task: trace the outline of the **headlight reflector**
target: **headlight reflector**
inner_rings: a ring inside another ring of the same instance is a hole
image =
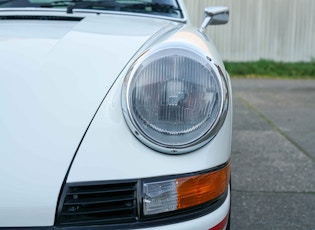
[[[191,147],[199,144],[209,139],[215,129],[222,114],[224,106],[227,100],[227,89],[224,78],[216,65],[206,57],[197,52],[181,48],[170,48],[150,51],[139,59],[130,70],[125,81],[123,93],[124,106],[126,107],[124,115],[130,128],[136,133],[138,138],[148,145],[160,151],[172,153],[191,151]]]

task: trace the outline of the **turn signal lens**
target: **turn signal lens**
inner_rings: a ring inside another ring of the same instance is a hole
[[[218,170],[192,176],[174,179],[144,183],[143,188],[144,195],[143,198],[143,211],[144,215],[149,215],[178,210],[195,206],[208,202],[217,198],[225,192],[228,186],[230,173],[230,163]]]
[[[166,181],[165,181],[149,183],[144,184],[143,188],[144,192],[144,198],[143,202],[144,206],[144,215],[148,215],[166,212],[176,210],[177,206],[177,200],[176,181],[174,180],[168,180]]]
[[[229,180],[230,170],[230,164],[221,169],[217,171],[210,172],[206,174],[202,174],[197,176],[183,178],[177,179],[177,183],[178,201],[177,209],[187,208],[201,204],[212,200],[218,197],[224,193],[227,188]]]

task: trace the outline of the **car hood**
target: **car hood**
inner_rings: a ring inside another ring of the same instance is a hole
[[[8,20],[0,21],[0,105],[1,109],[0,118],[0,181],[1,185],[0,194],[0,226],[46,226],[53,225],[59,193],[73,157],[93,117],[106,94],[119,75],[122,70],[138,50],[155,34],[174,23],[163,20],[125,16],[100,16],[86,17],[80,21],[18,20]]]

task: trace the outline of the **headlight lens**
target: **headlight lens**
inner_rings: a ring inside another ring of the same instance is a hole
[[[150,51],[141,57],[136,62],[129,72],[124,83],[123,98],[125,107],[124,114],[129,126],[134,132],[138,138],[151,147],[163,152],[175,153],[191,151],[193,146],[198,146],[202,143],[208,141],[213,136],[223,112],[227,98],[227,89],[225,81],[219,69],[211,60],[197,52],[181,48],[167,48]]]

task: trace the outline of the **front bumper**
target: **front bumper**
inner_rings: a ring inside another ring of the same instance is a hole
[[[211,212],[205,215],[192,219],[186,221],[180,222],[173,224],[167,224],[160,222],[154,226],[142,228],[142,223],[135,227],[129,228],[134,230],[138,229],[145,230],[203,230],[222,230],[226,229],[226,227],[230,211],[230,188],[228,188],[226,197],[224,201],[218,208]],[[32,230],[30,229],[39,230],[74,230],[72,229],[81,230],[88,230],[86,229],[97,230],[104,229],[104,226],[91,226],[61,227],[52,226],[50,227],[34,227],[36,228],[29,227],[25,229]],[[8,228],[11,230],[20,230],[26,228],[16,228]],[[110,229],[120,229],[115,227]]]
[[[198,218],[179,223],[161,226],[156,227],[144,228],[141,230],[200,230],[207,230],[205,229],[214,230],[222,230],[226,228],[228,218],[230,210],[230,189],[228,189],[228,193],[226,198],[223,204],[218,208],[214,211],[208,214]]]
[[[87,229],[95,230],[108,229],[112,230],[123,229],[128,229],[155,230],[199,230],[197,229],[206,230],[221,230],[226,229],[227,224],[230,211],[230,186],[228,188],[222,200],[221,200],[215,204],[210,205],[203,210],[192,210],[187,213],[183,213],[179,215],[174,218],[170,217],[166,217],[159,219],[144,221],[139,220],[139,221],[131,223],[126,223],[110,225],[95,225],[93,224],[81,226],[80,225],[74,226],[57,226],[50,228],[48,226],[47,230],[70,230],[74,229],[79,230],[89,230]]]

